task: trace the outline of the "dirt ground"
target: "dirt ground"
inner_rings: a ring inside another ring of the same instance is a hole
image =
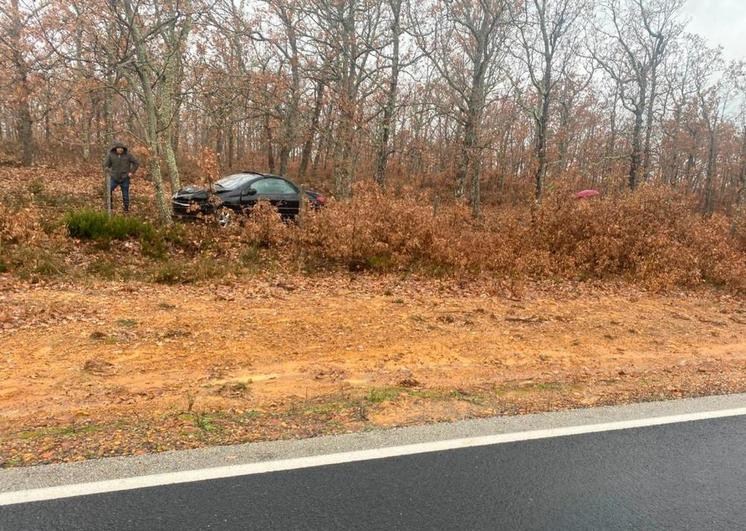
[[[508,414],[706,394],[746,391],[746,300],[719,292],[656,295],[625,287],[592,286],[587,284],[531,285],[512,290],[489,282],[463,283],[361,277],[248,279],[240,285],[184,286],[109,283],[22,285],[0,275],[0,465],[11,466],[279,438],[301,437],[480,416]]]

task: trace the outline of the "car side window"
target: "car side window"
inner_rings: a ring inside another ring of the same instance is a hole
[[[258,194],[274,195],[285,194],[293,194],[298,192],[290,183],[282,179],[272,178],[266,178],[256,181],[250,187],[256,190]]]

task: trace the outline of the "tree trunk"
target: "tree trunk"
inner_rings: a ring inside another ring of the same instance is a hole
[[[92,116],[88,115],[88,113],[84,111],[82,118],[82,124],[83,128],[82,135],[82,155],[84,161],[89,161],[91,153],[90,146],[91,148],[91,141],[92,133],[91,135]]]
[[[176,157],[173,146],[168,134],[164,134],[161,143],[169,175],[172,193],[180,189],[181,189],[180,175],[179,172]]]
[[[629,189],[634,190],[638,184],[640,167],[642,156],[642,131],[643,123],[644,105],[641,105],[636,108],[634,124],[632,134],[632,149],[630,157],[630,163],[628,179]]]
[[[654,113],[654,104],[657,86],[657,69],[653,68],[651,75],[651,79],[650,94],[647,103],[647,109],[645,129],[645,139],[643,157],[643,170],[642,172],[644,181],[648,181],[650,177],[650,173],[652,153],[651,143],[652,139],[652,133]]]
[[[215,152],[219,160],[223,160],[224,150],[224,134],[223,130],[224,126],[221,120],[219,123],[217,123],[215,128],[216,134]]]
[[[235,154],[235,126],[231,124],[228,129],[228,144],[227,161],[226,168],[232,168],[233,166]]]
[[[738,185],[739,185],[736,198],[737,211],[740,213],[742,207],[746,201],[746,124],[742,129],[740,162],[739,181]]]
[[[155,96],[149,68],[149,59],[147,53],[147,49],[130,0],[125,0],[121,2],[124,6],[130,31],[132,35],[132,41],[135,48],[137,61],[135,66],[142,90],[143,102],[146,115],[145,140],[149,151],[148,164],[149,172],[155,188],[156,203],[160,219],[163,224],[167,225],[172,223],[170,204],[166,199],[164,192],[160,163],[160,147],[159,122]]]
[[[275,162],[273,146],[273,137],[272,130],[270,124],[270,115],[266,113],[264,121],[265,139],[267,162],[269,173],[274,173],[275,169]]]
[[[478,217],[481,213],[481,197],[480,188],[481,158],[479,139],[485,100],[484,88],[484,69],[486,65],[482,64],[476,66],[473,76],[468,104],[468,115],[464,132],[464,150],[463,155],[465,159],[462,163],[462,167],[457,178],[457,185],[461,190],[461,196],[463,196],[463,187],[468,184],[470,188],[470,198],[473,216]]]
[[[535,202],[540,205],[543,192],[543,184],[546,176],[547,166],[547,139],[550,97],[546,92],[541,95],[541,107],[540,114],[535,121],[535,156],[537,160],[537,167],[534,178],[535,190]],[[550,83],[549,72],[545,74],[545,87],[548,87]]]
[[[400,19],[402,0],[391,0],[389,4],[392,10],[392,51],[391,70],[381,126],[381,131],[375,176],[375,180],[381,188],[385,187],[386,171],[390,151],[389,144],[396,105],[400,62],[399,56],[401,28]]]
[[[467,116],[467,121],[464,127],[464,135],[461,147],[460,155],[456,171],[455,180],[455,187],[454,194],[457,199],[463,199],[465,195],[467,178],[469,171],[470,161],[474,149],[475,139],[474,126],[471,118]]]
[[[160,104],[157,109],[160,126],[160,140],[167,167],[172,191],[181,189],[180,174],[176,158],[174,137],[178,134],[175,125],[180,108],[176,101],[177,97],[181,90],[181,78],[183,71],[180,65],[181,57],[185,47],[185,43],[191,30],[191,16],[187,15],[183,24],[177,33],[173,28],[164,40],[169,48],[164,67],[162,87],[160,93]],[[187,1],[182,7],[188,10],[191,8],[191,2]]]
[[[19,124],[19,139],[21,144],[22,164],[27,167],[33,163],[34,154],[33,133],[33,124],[30,109],[30,91],[25,87],[19,90],[19,110],[18,114]],[[25,77],[23,83],[26,83]]]
[[[296,143],[297,135],[297,126],[301,94],[301,84],[300,61],[292,12],[282,5],[279,10],[280,17],[284,24],[290,50],[289,60],[291,73],[291,79],[289,103],[283,118],[283,132],[279,155],[280,163],[279,174],[285,176],[288,172],[288,166],[290,154]]]
[[[572,109],[572,102],[568,101],[560,101],[560,108],[558,130],[558,143],[557,147],[558,157],[558,174],[561,175],[567,170],[569,164],[568,157],[570,141],[569,131],[571,122],[570,113]]]
[[[352,118],[347,111],[343,111],[337,133],[338,137],[335,139],[334,158],[334,177],[335,193],[340,197],[349,197],[351,192],[352,178],[350,170],[351,162],[350,157],[352,149],[352,137],[353,131]]]
[[[104,125],[105,129],[104,134],[104,141],[107,147],[113,143],[114,138],[113,127],[112,104],[113,92],[107,88],[104,94]],[[109,80],[106,84],[110,86]]]
[[[10,0],[10,14],[11,24],[9,34],[9,40],[11,44],[11,61],[15,70],[16,77],[15,90],[16,97],[15,102],[18,133],[18,137],[21,147],[21,161],[24,166],[30,166],[33,162],[34,149],[33,140],[33,124],[30,103],[31,90],[28,79],[29,69],[23,54],[23,35],[24,24],[22,20],[18,0]]]
[[[705,181],[704,211],[705,215],[711,215],[714,210],[714,181],[716,169],[717,155],[717,133],[716,128],[711,126],[709,129],[709,140],[707,166],[706,168]]]
[[[606,161],[604,165],[604,172],[609,175],[613,169],[614,156],[616,151],[617,127],[617,108],[619,95],[617,90],[614,95],[614,99],[611,111],[610,122],[610,133],[607,145],[606,154]]]
[[[325,84],[324,79],[317,82],[312,118],[308,134],[303,146],[299,170],[299,179],[304,179],[310,159],[313,143],[318,127],[321,110],[323,103],[323,99]]]

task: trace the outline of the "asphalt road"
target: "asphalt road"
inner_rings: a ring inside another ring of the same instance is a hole
[[[746,529],[746,416],[733,417],[452,450],[294,470],[75,497],[0,507],[0,530],[84,529],[88,530],[137,529],[561,529]]]

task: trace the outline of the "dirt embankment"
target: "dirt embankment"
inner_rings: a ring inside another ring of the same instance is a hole
[[[106,284],[31,286],[0,285],[0,464],[7,466],[275,438],[296,437],[461,418],[746,390],[746,300],[709,291],[686,295],[656,295],[625,288],[601,288],[588,285],[532,286],[518,296],[486,284],[457,285],[437,281],[404,282],[399,279],[351,279],[341,276],[323,279],[257,280],[244,285],[213,287]]]

